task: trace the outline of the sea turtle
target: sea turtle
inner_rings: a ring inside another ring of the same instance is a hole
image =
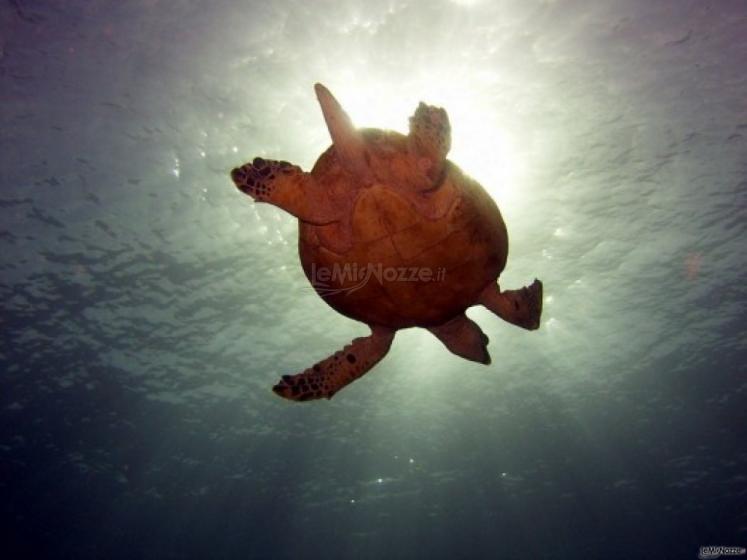
[[[481,304],[509,323],[531,330],[539,327],[542,303],[542,283],[538,280],[520,290],[500,290],[497,280],[506,263],[508,248],[507,230],[497,205],[481,186],[446,158],[451,140],[449,119],[444,109],[420,103],[409,121],[409,135],[375,129],[356,129],[336,99],[322,84],[314,86],[333,143],[319,158],[310,173],[287,162],[258,158],[231,171],[231,177],[237,188],[258,202],[271,202],[299,219],[299,250],[302,267],[315,290],[335,311],[369,325],[372,335],[354,339],[348,346],[300,373],[285,376],[272,388],[277,395],[297,401],[328,398],[367,372],[387,354],[397,329],[417,326],[428,329],[455,355],[489,365],[488,338],[464,313],[469,306]]]

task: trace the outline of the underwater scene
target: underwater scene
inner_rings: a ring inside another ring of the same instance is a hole
[[[747,557],[747,5],[743,0],[383,0],[278,0],[0,0],[0,556],[9,559],[690,559]]]

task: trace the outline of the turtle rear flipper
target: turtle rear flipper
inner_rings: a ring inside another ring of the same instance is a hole
[[[273,391],[280,396],[290,400],[303,401],[324,398],[330,399],[338,391],[365,374],[387,354],[393,340],[395,331],[387,328],[372,326],[371,336],[357,338],[341,350],[297,375],[284,375],[279,383],[273,387]]]
[[[486,287],[480,296],[478,302],[506,321],[529,330],[539,329],[543,299],[543,286],[541,281],[535,279],[531,286],[515,290],[501,291],[497,283],[492,283]]]

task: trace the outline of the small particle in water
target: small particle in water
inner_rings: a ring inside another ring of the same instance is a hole
[[[383,479],[382,478],[378,478],[377,481],[379,484],[383,483]]]
[[[700,271],[702,263],[702,254],[698,252],[694,252],[688,254],[685,258],[684,264],[685,266],[685,274],[687,279],[691,281],[696,279]]]

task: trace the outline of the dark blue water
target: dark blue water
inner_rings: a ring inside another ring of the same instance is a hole
[[[5,0],[0,5],[0,499],[3,558],[385,558],[696,559],[701,545],[747,546],[747,72],[747,4],[741,1],[572,1],[297,2]],[[491,339],[489,368],[456,358],[425,330],[400,331],[388,355],[374,370],[329,401],[295,404],[279,399],[269,390],[282,374],[299,372],[367,330],[337,314],[312,292],[298,262],[295,221],[278,209],[255,205],[232,186],[227,171],[255,156],[287,159],[308,169],[329,141],[311,86],[318,81],[330,86],[358,124],[405,129],[419,99],[446,106],[454,129],[452,159],[484,184],[501,206],[512,242],[502,286],[517,288],[539,276],[547,288],[542,328],[530,333],[510,326],[480,307],[468,312]]]

